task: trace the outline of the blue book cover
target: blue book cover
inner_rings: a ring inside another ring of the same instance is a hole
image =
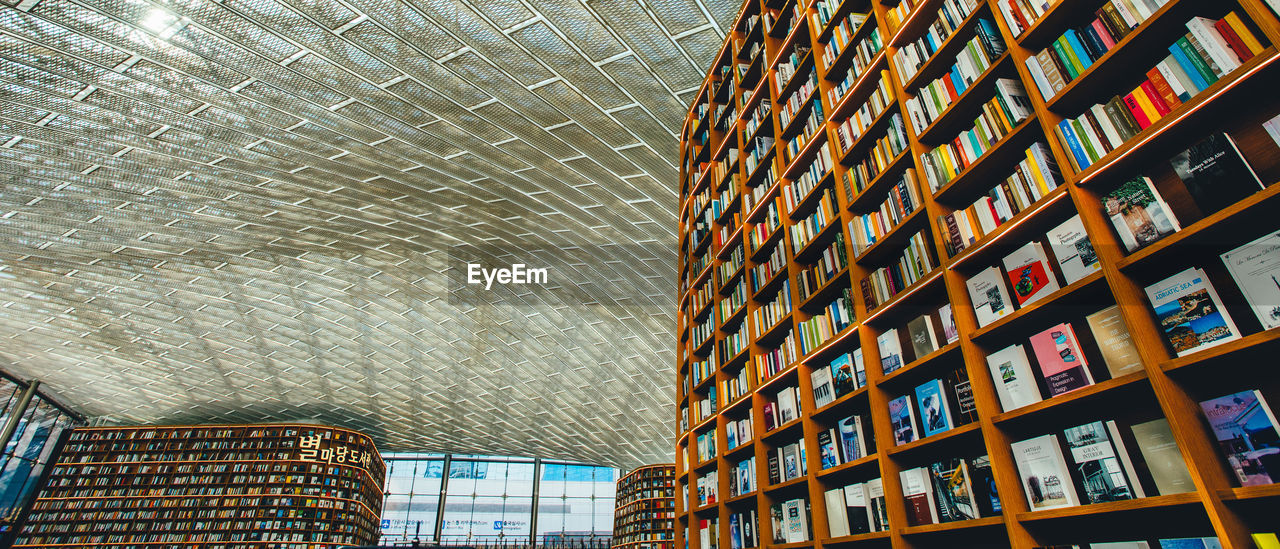
[[[834,398],[838,399],[845,395],[852,393],[857,387],[856,378],[851,356],[847,353],[838,357],[830,363],[831,374],[833,380]]]
[[[818,434],[818,441],[820,448],[821,469],[828,469],[841,464],[839,452],[833,435],[835,430],[827,430]]]
[[[965,81],[960,72],[958,65],[954,65],[948,75],[952,82],[957,94],[957,98],[964,93],[967,89],[968,84]]]
[[[923,435],[926,437],[949,430],[953,427],[945,395],[945,389],[941,380],[934,379],[915,388],[915,394],[921,417]]]
[[[851,416],[840,421],[838,425],[843,461],[849,462],[863,457],[863,448],[860,439],[860,422],[857,416]]]
[[[1090,166],[1092,162],[1086,154],[1075,134],[1073,129],[1070,124],[1070,119],[1065,119],[1058,124],[1058,128],[1068,147],[1076,161],[1077,165],[1083,170]]]
[[[737,439],[736,428],[731,426],[728,428],[726,428],[726,444],[727,448],[731,449],[737,447]]]
[[[916,423],[913,416],[910,396],[905,395],[890,401],[888,405],[896,445],[905,444],[917,440],[917,432]]]
[[[1280,479],[1280,426],[1260,392],[1255,390],[1248,390],[1200,402],[1202,410],[1209,422],[1228,464],[1236,474],[1242,486],[1253,486],[1273,483]]]
[[[1161,549],[1221,549],[1222,547],[1217,537],[1207,537],[1205,538],[1188,538],[1160,539],[1159,544]]]
[[[1207,88],[1209,85],[1200,74],[1191,60],[1187,58],[1185,53],[1176,43],[1168,47],[1168,48],[1176,61],[1198,89],[1191,94],[1193,95]]]
[[[1074,29],[1068,29],[1064,34],[1069,45],[1074,51],[1084,70],[1086,70],[1091,66],[1094,61],[1081,41],[1077,33]]]

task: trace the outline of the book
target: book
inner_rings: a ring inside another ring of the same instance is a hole
[[[1037,384],[1031,372],[1030,364],[1023,345],[1015,344],[987,356],[986,360],[994,382],[1003,411],[1007,412],[1042,400]]]
[[[1192,352],[1222,344],[1239,338],[1240,334],[1205,274],[1199,268],[1190,268],[1147,287],[1145,291],[1159,322],[1164,337],[1178,356],[1183,356]]]
[[[1221,259],[1265,330],[1280,326],[1280,231],[1274,231],[1222,254]]]
[[[799,449],[797,443],[791,443],[781,449],[782,453],[783,476],[782,481],[784,482],[798,478],[804,474],[801,469],[801,458]]]
[[[832,370],[828,368],[816,368],[810,375],[814,398],[815,407],[820,408],[834,401],[835,397],[834,395]]]
[[[943,382],[937,378],[915,387],[915,394],[921,419],[923,436],[929,436],[950,430],[953,426],[945,389]]]
[[[876,340],[879,351],[883,374],[888,374],[902,367],[904,363],[902,356],[902,351],[901,346],[896,328],[892,328],[877,336]]]
[[[1115,423],[1096,421],[1064,430],[1064,437],[1069,453],[1082,482],[1083,493],[1082,498],[1085,503],[1098,503],[1142,497],[1131,465],[1127,466],[1127,454],[1117,444],[1120,440],[1111,434]]]
[[[1263,123],[1263,128],[1279,148],[1280,146],[1280,114]]]
[[[1085,387],[1094,383],[1085,358],[1073,330],[1069,324],[1059,324],[1032,336],[1030,342],[1040,370],[1052,397]]]
[[[1125,182],[1101,198],[1104,210],[1127,252],[1131,253],[1155,242],[1181,228],[1172,212],[1163,200],[1149,178],[1139,177]]]
[[[1085,230],[1079,214],[1048,231],[1046,235],[1059,270],[1068,285],[1072,284],[1101,269],[1101,265],[1096,252]]]
[[[836,433],[835,429],[828,429],[818,433],[817,438],[819,449],[821,464],[821,469],[828,469],[836,466],[841,463],[841,456],[837,444]]]
[[[958,457],[934,463],[929,466],[930,477],[939,522],[948,522],[975,519],[981,516],[976,505],[974,491],[966,462]]]
[[[846,511],[848,534],[852,535],[871,532],[872,515],[867,503],[867,491],[864,483],[855,483],[843,487],[843,495],[846,506]]]
[[[927,524],[934,524],[939,522],[928,470],[922,467],[901,470],[899,474],[907,512],[907,520],[910,525],[915,526]]]
[[[1115,378],[1143,370],[1141,359],[1122,317],[1119,305],[1113,305],[1085,317],[1087,324],[1102,355],[1103,360],[1112,378]]]
[[[824,496],[828,521],[829,533],[831,537],[841,537],[850,535],[849,510],[847,506],[843,487],[824,491]]]
[[[770,506],[770,512],[772,539],[774,544],[783,544],[788,543],[786,528],[787,521],[783,503],[776,503]]]
[[[1032,512],[1036,511],[1080,505],[1057,437],[1051,433],[1037,437],[1016,442],[1011,445],[1023,488]]]
[[[877,478],[869,480],[865,483],[866,491],[866,498],[871,520],[872,531],[889,531],[889,521],[887,513],[887,502],[883,487],[883,483],[881,478]]]
[[[909,322],[908,321],[907,328],[909,337],[913,350],[915,359],[918,360],[938,349],[939,347],[934,327],[928,314],[917,317]]]
[[[1205,537],[1201,538],[1183,538],[1161,539],[1157,540],[1161,549],[1222,549],[1222,546],[1217,537]]]
[[[1030,242],[1003,258],[1003,262],[1014,298],[1021,307],[1040,299],[1059,289],[1042,246],[1037,242]]]
[[[1130,427],[1147,468],[1150,473],[1159,493],[1163,495],[1195,491],[1194,483],[1188,470],[1166,419],[1160,418],[1145,423],[1135,424]]]
[[[851,393],[859,387],[855,374],[855,370],[852,357],[849,353],[845,353],[833,360],[830,364],[830,374],[832,378],[833,396],[833,401]]]
[[[1001,500],[996,487],[991,467],[989,456],[984,455],[966,461],[966,468],[969,475],[974,492],[974,498],[978,513],[983,516],[996,516],[1002,514],[1002,507]]]
[[[947,303],[939,309],[938,313],[942,323],[944,338],[947,344],[953,343],[959,339],[958,330],[956,326],[953,314],[951,303]]]
[[[1278,537],[1276,533],[1254,533],[1250,535],[1258,549],[1280,549],[1280,537]],[[1279,0],[1267,0],[1270,2],[1275,2]],[[1273,10],[1277,9],[1273,4]]]
[[[1013,311],[999,268],[993,266],[975,275],[966,281],[966,286],[977,317],[979,326],[985,326]]]
[[[1214,133],[1185,150],[1170,160],[1171,165],[1205,216],[1212,214],[1237,202],[1265,187],[1239,151],[1231,137],[1224,133]]]
[[[1253,486],[1273,483],[1280,479],[1280,426],[1259,390],[1248,390],[1200,402],[1203,411],[1230,467],[1236,474],[1242,486]]]
[[[895,444],[900,445],[917,440],[918,428],[912,410],[911,398],[907,396],[901,396],[888,402],[889,412],[893,428]]]
[[[950,389],[950,395],[955,426],[967,424],[978,420],[977,406],[974,398],[972,384],[969,378],[967,369],[963,364],[953,368],[947,376],[942,380],[944,385]]]
[[[868,455],[860,416],[854,415],[839,421],[837,425],[839,433],[839,441],[843,462],[850,462]]]

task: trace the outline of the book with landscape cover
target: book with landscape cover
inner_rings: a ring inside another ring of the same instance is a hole
[[[901,346],[896,328],[892,328],[877,336],[876,340],[880,355],[883,373],[888,374],[900,368],[904,365]]]
[[[1129,499],[1142,496],[1137,491],[1136,475],[1130,466],[1126,467],[1121,458],[1123,453],[1116,446],[1107,426],[1101,420],[1069,428],[1064,431],[1064,436],[1071,458],[1082,481],[1084,503],[1099,503]]]
[[[979,327],[984,326],[1012,312],[1013,308],[1009,300],[999,268],[993,266],[975,275],[966,281],[967,289],[977,316]]]
[[[1242,486],[1254,486],[1274,483],[1280,479],[1280,426],[1260,391],[1248,390],[1200,402],[1201,407],[1218,441],[1220,449]]]
[[[908,523],[913,526],[928,524],[934,524],[939,522],[934,499],[929,471],[923,467],[901,470],[899,474],[906,506]]]
[[[1273,231],[1263,236],[1220,255],[1222,260],[1265,330],[1280,326],[1280,231]]]
[[[1007,412],[1043,400],[1031,370],[1030,364],[1023,345],[1015,344],[987,356],[986,360],[994,382],[1003,411]]]
[[[1076,506],[1080,504],[1057,438],[1053,433],[1013,443],[1011,447],[1031,512],[1064,507]]]
[[[930,464],[929,470],[939,522],[950,522],[980,518],[980,514],[975,501],[975,494],[966,462],[960,458],[954,458]]]
[[[1158,541],[1161,549],[1222,549],[1222,546],[1217,537],[1205,537],[1201,538],[1182,538],[1160,539]]]
[[[1039,242],[1030,242],[1003,258],[1003,263],[1013,295],[1020,307],[1024,306],[1044,297],[1059,289],[1058,285],[1042,247]]]
[[[1232,138],[1224,133],[1214,133],[1185,150],[1170,160],[1171,165],[1205,216],[1223,209],[1265,188],[1256,174],[1240,153]]]
[[[1239,338],[1241,334],[1227,312],[1207,276],[1199,268],[1189,268],[1175,275],[1146,287],[1145,291],[1158,320],[1165,338],[1178,357],[1199,350],[1219,345]]]
[[[1123,183],[1101,198],[1104,210],[1127,252],[1131,253],[1155,242],[1181,228],[1171,210],[1161,197],[1149,178],[1139,177]]]
[[[1094,384],[1093,379],[1074,332],[1069,324],[1059,324],[1032,336],[1030,342],[1041,372],[1052,397],[1079,389]]]
[[[868,507],[866,487],[864,483],[853,483],[843,488],[847,519],[847,526],[849,535],[853,535],[871,532],[871,511]]]
[[[1160,495],[1191,492],[1196,489],[1167,420],[1163,418],[1133,425],[1130,427],[1147,469],[1150,473]]]
[[[912,412],[911,398],[905,395],[889,401],[888,406],[896,445],[902,445],[917,440],[918,428]]]
[[[953,426],[945,387],[942,381],[938,379],[934,379],[915,387],[915,394],[921,418],[923,435],[925,437],[950,430]]]
[[[1122,317],[1119,305],[1113,305],[1085,317],[1086,321],[1112,378],[1144,370],[1140,357]]]
[[[1068,285],[1084,278],[1090,274],[1102,269],[1096,252],[1089,238],[1079,215],[1077,214],[1061,224],[1048,231],[1047,237],[1056,262],[1063,277]]]

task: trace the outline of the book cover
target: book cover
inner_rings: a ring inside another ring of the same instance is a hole
[[[1060,272],[1068,285],[1084,278],[1102,269],[1096,252],[1084,229],[1080,216],[1077,214],[1049,231],[1046,235]]]
[[[965,460],[958,458],[954,458],[931,464],[929,470],[939,523],[975,519],[981,516],[976,505],[973,487]]]
[[[1063,434],[1069,453],[1082,482],[1082,498],[1085,503],[1098,503],[1135,498],[1135,493],[1132,489],[1133,481],[1126,474],[1107,428],[1100,420],[1066,429]]]
[[[911,398],[905,395],[889,401],[888,406],[896,445],[902,445],[916,440],[918,429],[912,411]]]
[[[785,503],[786,523],[786,539],[791,543],[803,542],[809,540],[808,530],[808,518],[807,514],[808,508],[807,501],[798,498],[789,500]]]
[[[1206,537],[1202,538],[1183,538],[1161,539],[1157,540],[1161,549],[1222,549],[1222,546],[1217,537]]]
[[[801,475],[799,450],[796,443],[786,445],[782,450],[783,466],[783,476],[782,481],[785,482],[800,477]]]
[[[881,360],[883,374],[888,374],[902,367],[904,363],[902,356],[902,350],[898,335],[897,328],[892,328],[877,336],[876,340]]]
[[[853,535],[871,532],[870,511],[867,504],[867,495],[865,483],[853,483],[843,488],[847,519],[847,527],[849,535]]]
[[[1145,288],[1145,292],[1158,319],[1165,338],[1178,356],[1222,344],[1240,337],[1239,332],[1207,278],[1200,269],[1190,268]]]
[[[875,478],[865,483],[866,491],[866,497],[873,531],[889,531],[889,521],[887,513],[887,502],[883,487],[883,483],[881,478]]]
[[[1261,393],[1254,389],[1200,402],[1201,407],[1218,441],[1220,449],[1243,486],[1253,486],[1273,483],[1280,479],[1280,427]]]
[[[783,544],[787,543],[786,525],[787,521],[783,503],[776,503],[770,506],[770,518],[772,538],[774,544]]]
[[[862,349],[858,348],[851,353],[855,375],[856,387],[863,387],[867,385],[866,372]]]
[[[846,353],[841,355],[831,362],[829,367],[833,390],[833,399],[838,399],[853,392],[858,386],[856,380],[854,367],[851,355]]]
[[[953,426],[943,382],[937,378],[915,387],[915,394],[921,418],[923,435],[925,437],[950,430]]]
[[[991,468],[989,456],[984,455],[966,461],[966,467],[971,479],[977,511],[981,516],[996,516],[1002,514],[1002,506]]]
[[[862,429],[860,416],[854,415],[839,421],[838,426],[843,462],[849,462],[860,458],[867,455],[867,451],[862,434]]]
[[[1087,316],[1086,321],[1112,378],[1116,378],[1135,372],[1142,371],[1143,367],[1140,357],[1122,317],[1119,305],[1113,305],[1102,310]]]
[[[995,385],[1003,411],[1007,412],[1042,400],[1037,384],[1031,371],[1030,362],[1022,345],[1015,344],[987,356],[986,360]]]
[[[1254,533],[1250,535],[1258,549],[1280,549],[1280,537],[1278,537],[1276,533]],[[1280,0],[1267,0],[1270,2],[1275,3]],[[1279,11],[1273,4],[1273,10]]]
[[[826,469],[834,467],[841,463],[841,456],[837,444],[836,433],[835,429],[828,429],[818,433],[817,439],[819,446],[819,450],[821,462],[821,469]]]
[[[848,512],[845,499],[843,487],[824,491],[829,532],[831,537],[841,537],[850,535]]]
[[[1274,231],[1225,253],[1220,257],[1265,330],[1280,326],[1280,231]]]
[[[813,391],[815,407],[820,408],[834,401],[835,398],[833,386],[834,382],[831,369],[827,368],[817,368],[810,374]]]
[[[1196,489],[1192,479],[1166,419],[1161,418],[1130,426],[1147,469],[1150,473],[1159,493],[1163,495],[1191,492]]]
[[[953,314],[951,303],[947,303],[939,309],[938,313],[942,323],[944,338],[947,344],[957,341],[959,337]]]
[[[798,402],[797,403],[795,388],[790,387],[780,391],[776,396],[779,424],[780,426],[794,420],[799,417]]]
[[[974,398],[972,385],[968,375],[967,367],[960,365],[951,370],[949,374],[943,379],[943,384],[950,389],[949,399],[954,413],[953,422],[955,426],[967,424],[978,420],[977,406]]]
[[[1149,178],[1139,177],[1126,182],[1102,197],[1104,210],[1127,252],[1131,253],[1155,242],[1179,229],[1174,215],[1162,199]]]
[[[1069,324],[1059,324],[1030,337],[1030,342],[1040,370],[1052,397],[1085,387],[1094,383],[1074,332]]]
[[[913,526],[928,524],[934,524],[939,522],[933,496],[928,470],[919,467],[910,469],[902,470],[899,474],[906,506],[908,523]]]
[[[1037,437],[1013,443],[1011,446],[1022,483],[1031,511],[1035,511],[1080,505],[1057,438],[1053,433]]]
[[[1226,133],[1214,133],[1185,150],[1170,160],[1171,165],[1205,216],[1225,208],[1251,195],[1264,187],[1254,171],[1240,153],[1232,139]]]
[[[918,360],[937,350],[938,344],[929,315],[922,315],[908,322],[907,328],[914,354],[915,359]]]
[[[1003,258],[1003,262],[1014,297],[1020,308],[1046,296],[1059,289],[1042,247],[1038,242],[1030,242]]]
[[[985,326],[1013,311],[999,268],[993,266],[975,275],[966,281],[966,286],[978,320],[979,326]]]

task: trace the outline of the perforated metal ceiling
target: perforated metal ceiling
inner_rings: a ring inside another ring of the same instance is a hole
[[[739,3],[723,0],[0,0],[0,357],[14,374],[39,379],[83,413],[122,423],[311,420],[358,428],[376,436],[382,449],[560,456],[625,467],[671,459],[677,139],[685,109]],[[550,269],[547,286],[495,286],[487,292],[458,282],[466,260],[492,267],[519,262]]]

